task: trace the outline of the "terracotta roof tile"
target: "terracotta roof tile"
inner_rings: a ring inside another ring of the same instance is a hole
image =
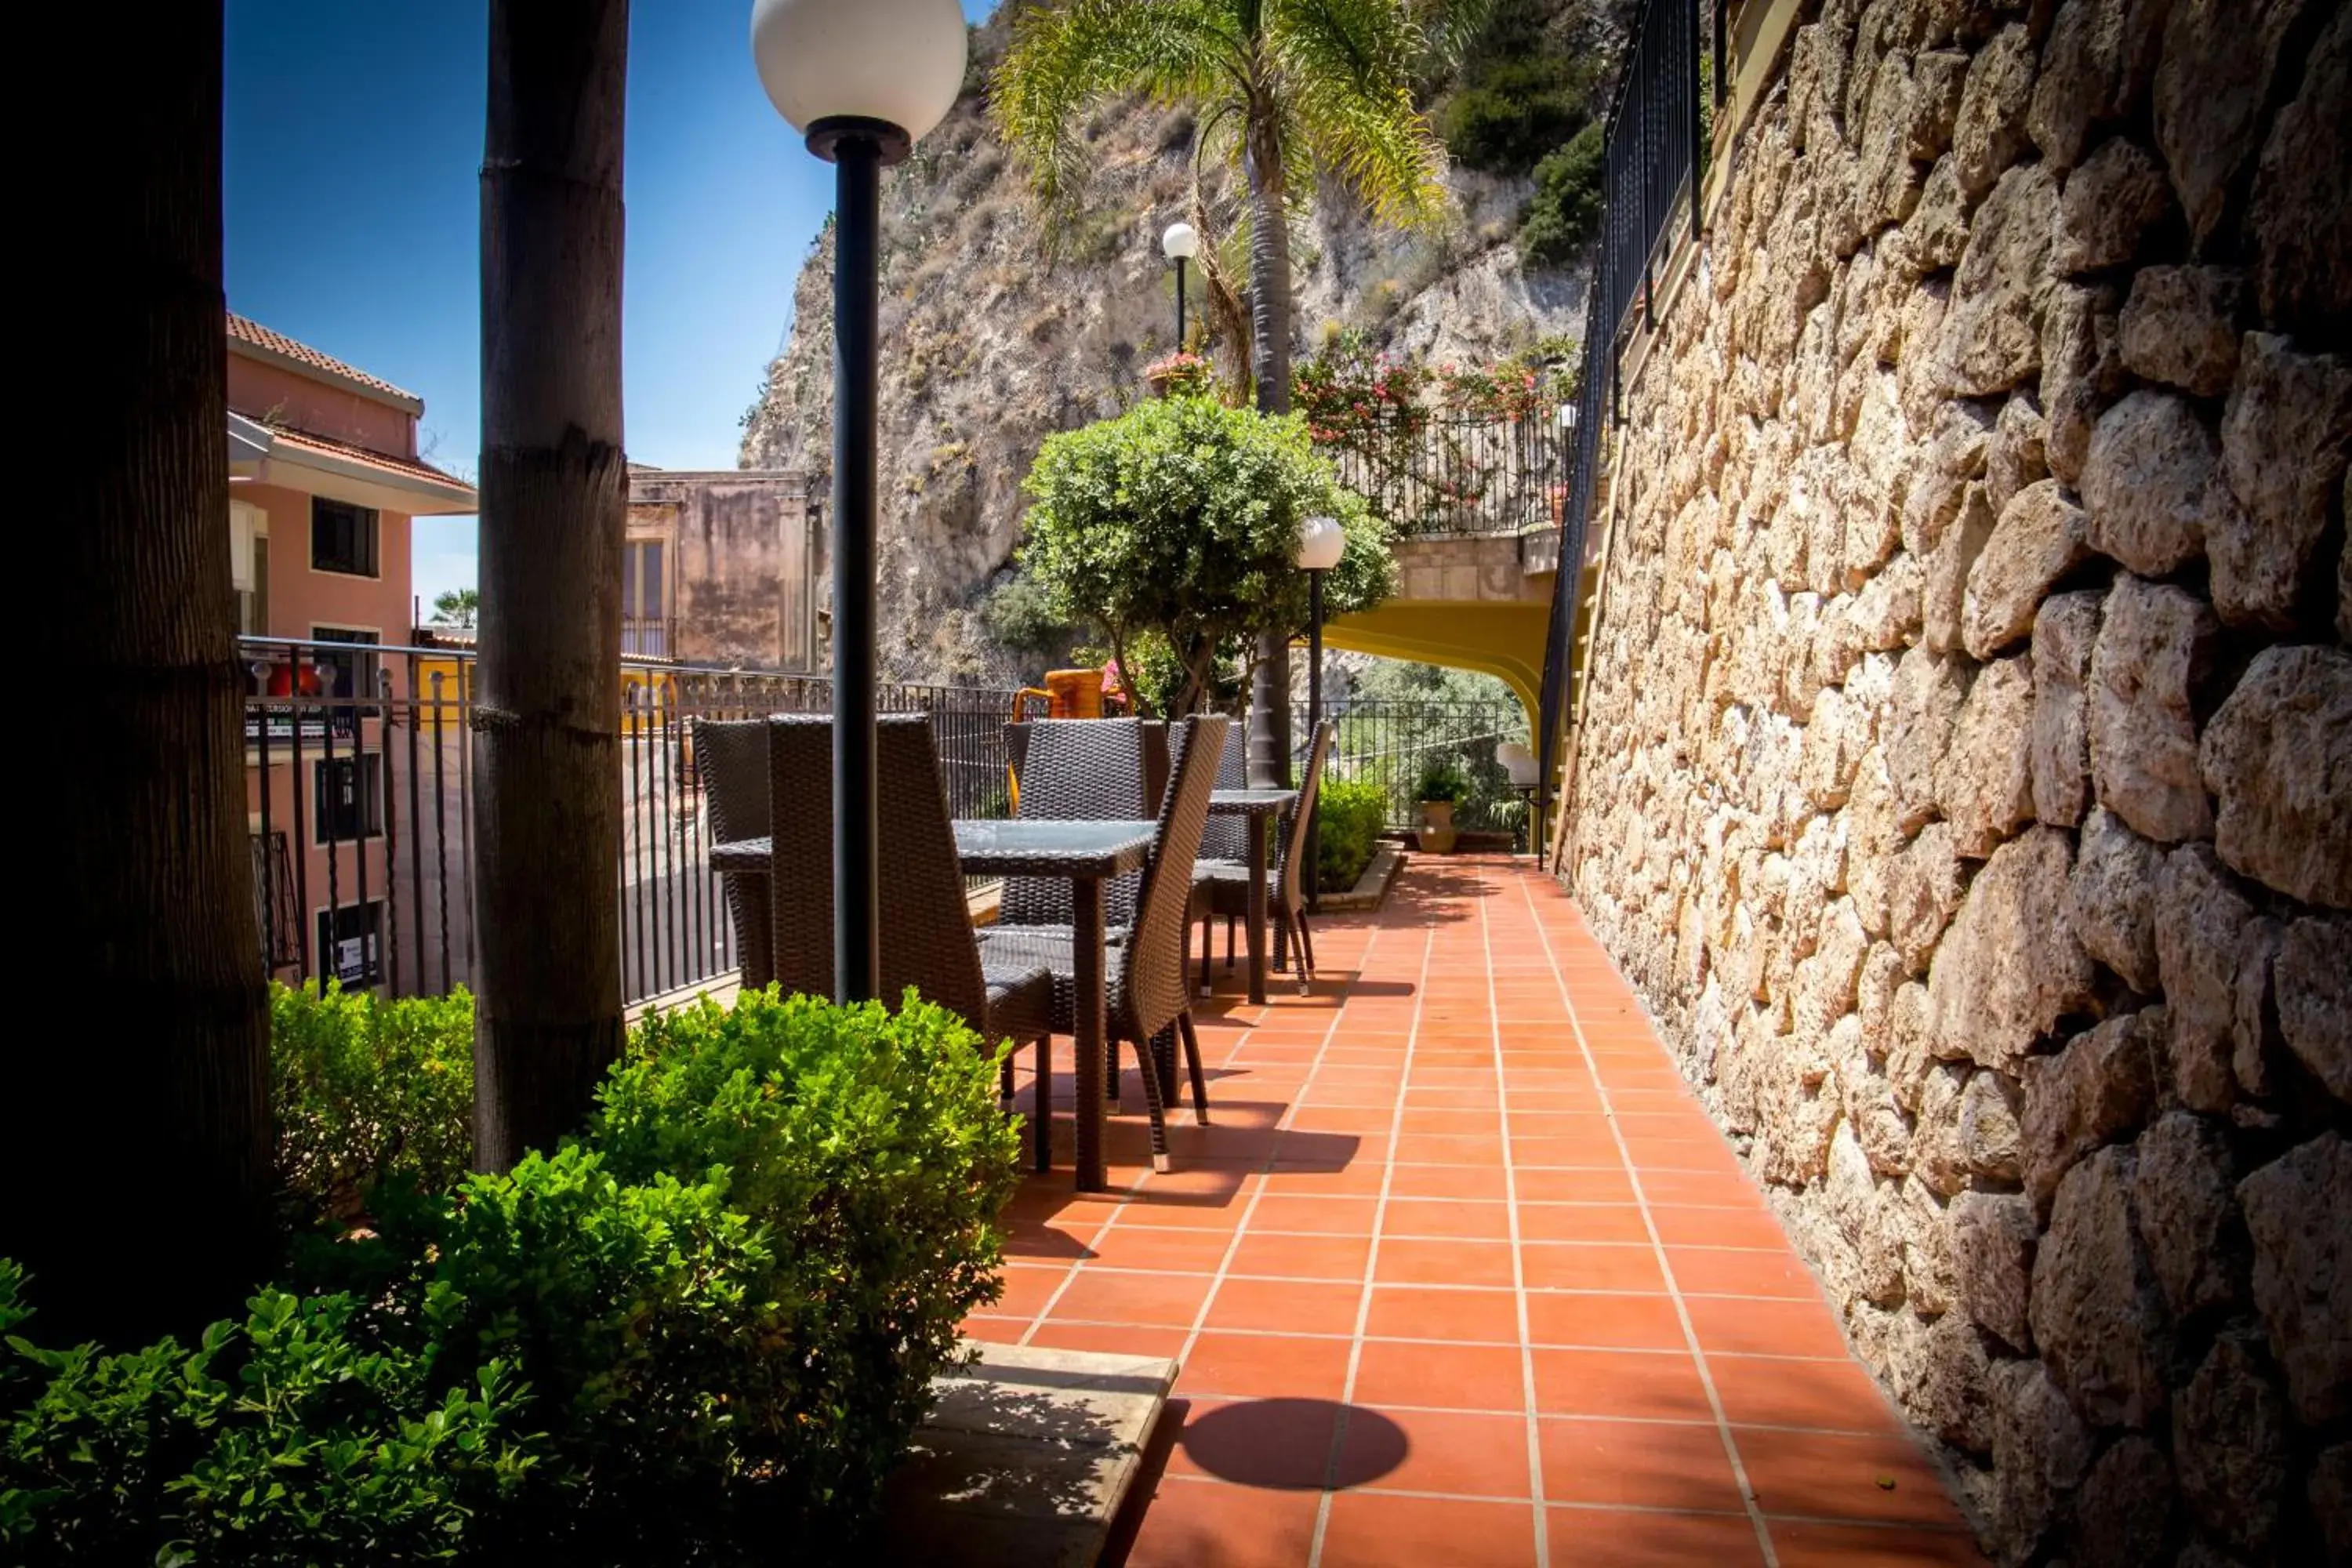
[[[363,385],[394,398],[415,402],[422,401],[413,394],[255,321],[231,312],[226,315],[227,337],[234,342],[243,342],[305,365]]]
[[[371,448],[289,427],[273,426],[271,433],[275,441],[299,448],[306,448],[346,460],[354,461],[400,476],[471,489],[466,481],[421,460],[383,453]]]

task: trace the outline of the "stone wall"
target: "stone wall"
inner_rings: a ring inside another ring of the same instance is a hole
[[[1614,435],[1615,525],[1581,730],[1569,879],[1822,1279],[1860,1354],[1946,1454],[1987,1544],[2003,1563],[2313,1564],[2352,1553],[2352,653],[2345,479],[2352,429],[2352,5],[2151,0],[1822,0],[1737,148],[1702,268],[1670,300]]]

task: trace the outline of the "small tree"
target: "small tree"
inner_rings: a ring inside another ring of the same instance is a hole
[[[1262,633],[1291,634],[1307,621],[1308,584],[1293,563],[1299,521],[1319,513],[1339,519],[1347,535],[1346,553],[1326,584],[1326,616],[1370,606],[1391,592],[1393,568],[1386,530],[1314,450],[1302,420],[1224,406],[1204,396],[1150,400],[1117,417],[1047,438],[1024,486],[1032,500],[1021,562],[1060,615],[1097,627],[1125,670],[1131,645],[1143,632],[1160,633],[1183,666],[1176,711],[1197,708],[1221,651]]]
[[[471,587],[446,590],[437,595],[433,604],[436,620],[442,624],[460,627],[471,627],[476,625],[479,605],[478,589]]]

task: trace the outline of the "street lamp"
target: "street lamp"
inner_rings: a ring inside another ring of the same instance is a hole
[[[1176,270],[1176,351],[1181,353],[1185,348],[1186,328],[1186,261],[1197,253],[1197,233],[1189,224],[1180,221],[1170,225],[1163,233],[1161,246],[1164,256],[1173,261]]]
[[[771,101],[817,156],[837,167],[834,312],[835,389],[832,500],[834,524],[834,910],[836,999],[846,1003],[873,999],[878,988],[875,697],[877,681],[876,554],[879,170],[908,157],[914,142],[947,115],[961,88],[967,60],[967,31],[958,0],[753,0],[750,36],[754,63]]]
[[[1345,552],[1346,537],[1341,523],[1329,516],[1317,516],[1305,519],[1300,525],[1294,557],[1296,564],[1307,574],[1309,586],[1309,645],[1308,742],[1311,750],[1322,721],[1322,589],[1325,574],[1339,564]],[[1306,839],[1307,864],[1304,868],[1309,909],[1318,907],[1318,811],[1310,811]]]

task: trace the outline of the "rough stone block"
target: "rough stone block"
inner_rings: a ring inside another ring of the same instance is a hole
[[[2071,860],[2066,835],[2038,826],[1997,849],[1979,874],[1931,964],[1929,983],[1939,1053],[2008,1070],[2063,1016],[2085,1005],[2094,976],[2092,963],[2075,940],[2062,913]]]
[[[2252,1562],[2268,1560],[2275,1540],[2290,1474],[2286,1404],[2263,1367],[2258,1349],[2238,1334],[2222,1334],[2217,1340],[2180,1396],[2176,1428],[2176,1457],[2182,1498],[2189,1513],[2205,1531]]]
[[[2257,252],[2254,279],[2264,320],[2291,331],[2334,332],[2352,315],[2352,117],[2345,109],[2352,100],[2352,7],[2337,5],[2304,66],[2301,90],[2271,124],[2258,161],[2245,226]]]
[[[2031,645],[2035,702],[2030,759],[2034,812],[2042,821],[2058,826],[2071,826],[2080,820],[2090,793],[2086,692],[2103,595],[2090,592],[2058,595],[2044,602],[2035,615]]]
[[[2030,1203],[2020,1194],[1969,1190],[1953,1196],[1948,1206],[1958,1299],[1970,1319],[2021,1352],[2031,1352],[2032,1343],[2028,1311],[2034,1257],[2039,1232]]]
[[[1922,617],[1925,647],[1937,653],[1955,653],[1961,649],[1965,597],[1971,571],[1994,530],[1997,520],[1981,482],[1966,485],[1957,517],[1925,559],[1922,592]]]
[[[2161,1008],[2110,1019],[2074,1037],[2055,1056],[2032,1058],[2024,1064],[2020,1151],[2025,1190],[2038,1209],[2047,1208],[2069,1172],[2091,1151],[2135,1133],[2147,1120],[2157,1096],[2156,1054],[2162,1026]]]
[[[2035,707],[2030,659],[2021,656],[1990,663],[1979,671],[1955,724],[1951,742],[1937,775],[1937,805],[1953,830],[1953,849],[1968,858],[1983,858],[2011,833],[2033,819],[2031,742]]]
[[[2218,1123],[2182,1110],[2162,1116],[2138,1141],[2135,1201],[2143,1239],[2157,1278],[2177,1320],[2231,1305],[2243,1295],[2246,1264],[2244,1241],[2233,1190],[2238,1174],[2226,1135]]]
[[[2035,69],[2034,40],[2024,25],[2005,26],[1979,50],[1969,64],[1953,130],[1951,160],[1958,185],[1971,202],[1982,196],[2028,144],[2024,118],[2032,98]]]
[[[2081,831],[2076,859],[2068,891],[2068,918],[2085,952],[2123,977],[2137,992],[2152,994],[2159,988],[2159,961],[2155,931],[2156,889],[2165,861],[2165,853],[2103,808],[2094,808]]]
[[[1892,861],[1887,881],[1887,931],[1896,952],[1912,973],[1924,973],[1940,938],[1963,899],[1965,885],[1960,860],[1954,847],[1954,829],[1947,823],[1929,823]]]
[[[2222,620],[2290,632],[2326,590],[2321,546],[2329,524],[2330,504],[2345,480],[2347,453],[2352,453],[2352,364],[2339,355],[2295,353],[2278,335],[2249,332],[2221,426],[2221,469],[2240,506],[2220,510],[2210,519],[2206,547],[2212,563],[2212,595]]]
[[[2145,379],[2175,386],[2201,397],[2217,397],[2229,391],[2237,371],[2240,354],[2240,321],[2244,312],[2247,290],[2242,272],[2231,267],[2151,266],[2137,271],[2120,318],[2118,347],[2125,367]]]
[[[2107,596],[2093,658],[2087,706],[2090,758],[2097,801],[2147,837],[2168,843],[2205,837],[2213,830],[2213,814],[2200,774],[2193,697],[2206,672],[2217,625],[2209,607],[2183,590],[2120,576]]]
[[[2056,224],[2058,185],[2046,166],[2032,163],[2007,170],[1976,213],[1967,247],[1954,276],[1949,308],[1943,322],[1943,383],[1950,392],[1968,397],[2001,393],[2034,375],[2041,366],[2041,327]]]
[[[2232,1060],[2237,979],[2242,944],[2255,910],[2240,894],[2207,844],[2190,844],[2171,852],[2158,878],[2153,906],[2155,941],[2169,1017],[2168,1051],[2174,1091],[2193,1110],[2225,1112],[2236,1097]]]
[[[2168,1405],[2165,1372],[2172,1349],[2163,1302],[2138,1245],[2131,1199],[2133,1160],[2128,1150],[2107,1147],[2072,1169],[2058,1188],[2049,1230],[2037,1250],[2030,1310],[2033,1333],[2052,1376],[2087,1421],[2096,1426],[2144,1428],[2161,1416]]]
[[[2272,969],[2276,1021],[2285,1047],[2337,1100],[2352,1105],[2352,923],[2340,919],[2307,918],[2284,928]]]
[[[2260,653],[2213,717],[2198,751],[2201,780],[2221,804],[2214,824],[2215,847],[2234,870],[2298,899],[2339,909],[2352,907],[2352,656],[2334,647],[2273,647]]]
[[[1988,457],[1986,477],[1988,500],[1999,514],[2022,490],[2047,477],[2046,448],[2048,424],[2032,393],[2019,391],[2004,402],[1996,423],[1994,442]]]
[[[1967,690],[1967,674],[1954,662],[1919,647],[1907,651],[1896,665],[1885,752],[1899,826],[1904,832],[1915,831],[1931,818],[1935,806],[1936,781]]]
[[[2238,505],[2221,478],[2218,444],[2191,404],[2172,393],[2146,390],[2132,393],[2101,416],[2091,437],[2081,481],[2089,544],[2146,577],[2166,576],[2196,557],[2214,526],[2236,526],[2227,517]]]
[[[2171,1531],[2176,1489],[2170,1463],[2164,1451],[2147,1437],[2131,1434],[2104,1451],[2084,1479],[2074,1500],[2071,1562],[2082,1568],[2142,1568],[2158,1559]]]
[[[2299,1419],[2313,1425],[2338,1419],[2352,1409],[2352,1147],[2340,1133],[2329,1131],[2254,1172],[2237,1189],[2253,1250],[2252,1293],[2265,1326],[2273,1355],[2285,1373],[2290,1400]]]
[[[2053,587],[2088,555],[2085,515],[2055,480],[2044,479],[2017,492],[2005,505],[1969,572],[1961,616],[1962,642],[1971,658],[1991,659],[2032,629],[2038,607]]]
[[[1994,1492],[1993,1522],[2004,1563],[2027,1562],[2053,1521],[2060,1501],[2080,1484],[2092,1461],[2093,1436],[2042,1363],[2029,1360],[1999,1362],[1991,1370]]]
[[[2150,233],[2164,218],[2172,205],[2164,170],[2146,149],[2119,136],[2105,142],[2066,179],[2058,211],[2058,232],[2051,265],[2062,274],[2074,275],[2117,267],[2132,259]]]

